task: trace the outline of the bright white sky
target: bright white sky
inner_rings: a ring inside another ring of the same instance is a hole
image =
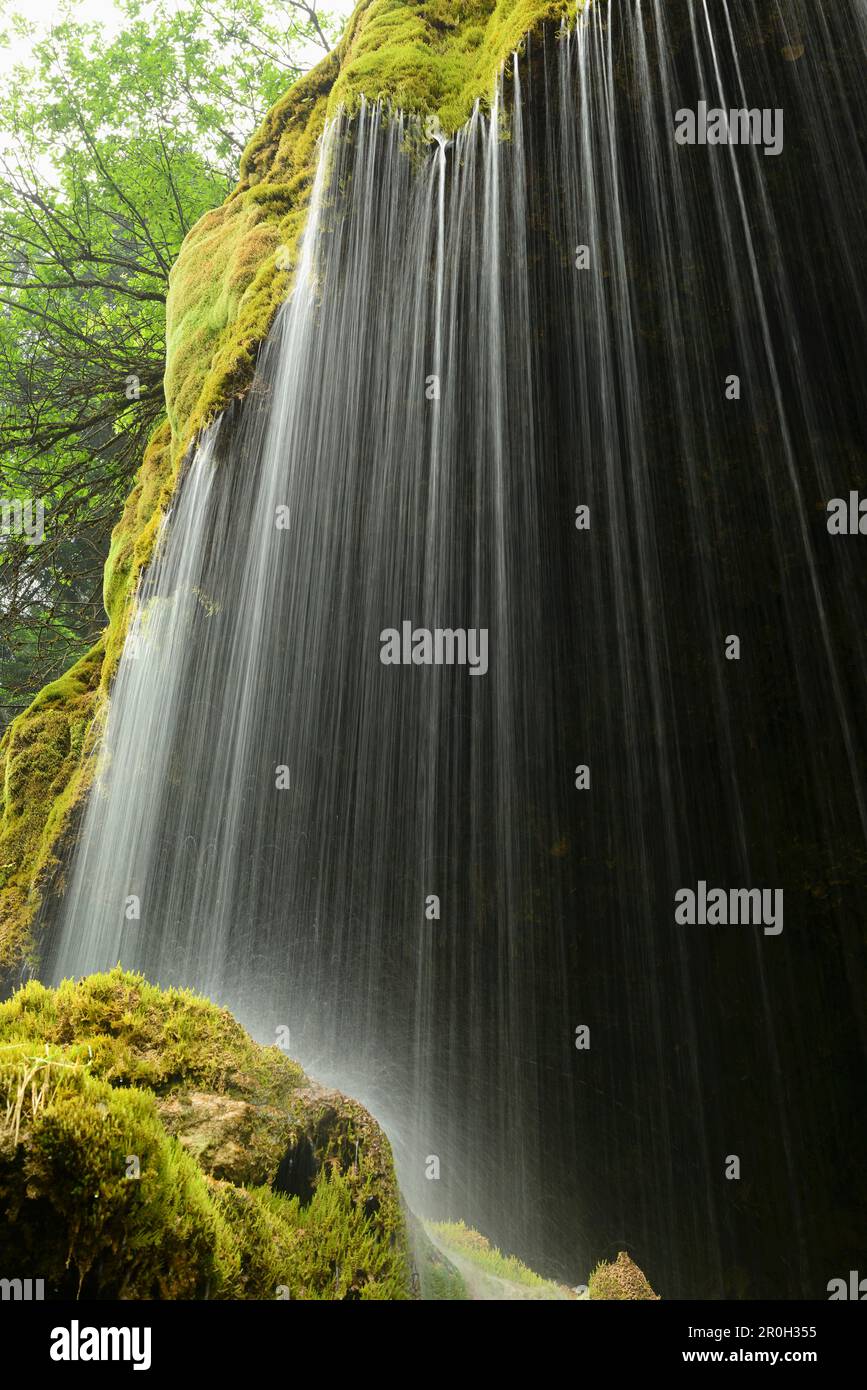
[[[0,33],[12,31],[8,15],[22,15],[41,30],[46,30],[61,19],[64,7],[61,0],[0,0]],[[123,18],[111,0],[75,0],[74,11],[76,18],[84,22],[101,23],[109,34],[117,34],[122,28]],[[30,43],[26,38],[0,44],[0,79],[16,66],[28,63]],[[354,8],[357,0],[323,0],[322,9],[335,16],[347,18]],[[323,57],[321,48],[311,43],[308,53],[296,48],[293,55],[313,66]],[[52,178],[50,160],[41,157],[37,162],[46,178]],[[0,154],[10,153],[0,130]],[[175,6],[179,0],[166,0],[167,6]]]
[[[47,28],[61,16],[61,6],[58,0],[9,0],[5,8],[22,14],[29,20]],[[119,17],[110,0],[76,0],[75,8],[76,16],[84,21],[103,22],[112,33],[120,28]],[[6,47],[0,46],[0,73],[6,72],[18,62],[26,61],[28,54],[28,44],[24,42],[15,42]],[[354,8],[356,0],[326,0],[323,8],[336,15],[348,16]],[[311,56],[315,62],[321,54],[320,49],[313,48]],[[0,27],[4,27],[2,15],[0,15]]]
[[[18,13],[41,27],[48,28],[61,17],[61,5],[55,0],[21,0],[21,4],[10,0],[4,8],[14,13]],[[77,16],[83,20],[96,22],[102,20],[111,31],[119,29],[118,16],[110,0],[77,0],[75,7]],[[0,48],[0,73],[4,73],[20,62],[26,62],[28,55],[28,42],[16,40]]]

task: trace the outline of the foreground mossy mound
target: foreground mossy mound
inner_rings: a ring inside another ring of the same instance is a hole
[[[0,1007],[0,1263],[7,1277],[45,1279],[46,1297],[122,1298],[376,1300],[409,1298],[411,1285],[406,1229],[388,1141],[363,1106],[314,1084],[278,1048],[256,1045],[229,1013],[188,992],[158,989],[118,969],[52,990],[32,981]]]
[[[591,1300],[659,1300],[659,1296],[654,1292],[643,1273],[625,1252],[619,1252],[616,1262],[610,1263],[604,1262],[599,1264],[590,1276],[589,1287],[589,1296]]]

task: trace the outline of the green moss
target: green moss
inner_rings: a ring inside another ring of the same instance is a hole
[[[615,1263],[602,1262],[592,1272],[589,1282],[589,1296],[591,1300],[649,1300],[658,1301],[659,1297],[653,1290],[642,1272],[625,1252],[620,1252]]]
[[[0,802],[0,963],[16,960],[26,952],[30,922],[39,905],[38,880],[57,865],[54,848],[66,822],[74,795],[72,789],[79,771],[94,716],[104,657],[102,641],[64,676],[41,691],[29,709],[10,724],[0,743],[0,769],[2,773],[2,798]]]
[[[464,1281],[458,1272],[444,1263],[432,1264],[427,1271],[427,1275],[423,1289],[423,1298],[427,1301],[468,1301],[468,1294]]]
[[[256,1045],[229,1012],[186,990],[160,990],[138,975],[116,970],[91,976],[79,982],[65,981],[55,990],[31,980],[0,1007],[0,1041],[14,1039],[70,1049],[71,1058],[89,1057],[91,1072],[114,1085],[142,1085],[161,1095],[180,1087],[205,1089],[232,1096],[255,1096],[260,1103],[283,1104],[307,1081],[300,1067],[276,1048]]]
[[[469,1259],[487,1273],[512,1283],[539,1290],[550,1289],[556,1297],[562,1296],[557,1286],[535,1273],[514,1256],[504,1255],[480,1233],[461,1222],[453,1223],[430,1223],[430,1230],[442,1244],[457,1254]]]
[[[14,1107],[15,1126],[8,1119],[0,1140],[0,1198],[5,1212],[0,1242],[4,1269],[44,1278],[49,1289],[67,1290],[77,1297],[98,1267],[94,1291],[111,1290],[118,1297],[199,1297],[229,1253],[205,1178],[184,1151],[166,1136],[155,1110],[153,1098],[135,1089],[120,1092],[89,1074],[85,1064],[21,1045],[0,1050],[0,1096]],[[135,1156],[140,1165],[140,1179],[127,1179],[127,1156]]]
[[[341,105],[353,111],[362,95],[386,98],[404,110],[436,115],[445,133],[451,134],[468,119],[476,101],[489,101],[499,69],[513,51],[521,50],[526,35],[544,22],[576,17],[576,0],[457,0],[430,0],[426,3],[408,4],[403,0],[372,0],[358,10],[348,36],[341,70],[330,96],[329,113]]]
[[[406,1232],[388,1142],[367,1112],[341,1095],[311,1086],[299,1067],[277,1050],[256,1045],[228,1012],[185,991],[160,991],[120,969],[52,990],[31,982],[0,1007],[0,1201],[5,1213],[0,1235],[0,1261],[8,1277],[45,1278],[48,1296],[198,1298],[402,1299],[410,1296]],[[311,1192],[293,1195],[273,1190],[280,1159],[303,1137],[316,1159]],[[218,1119],[222,1127],[216,1152],[226,1154],[228,1137],[249,1166],[260,1160],[267,1183],[249,1186],[214,1172],[214,1146],[202,1140],[202,1116],[212,1139]],[[199,1115],[199,1129],[177,1123],[185,1104]]]

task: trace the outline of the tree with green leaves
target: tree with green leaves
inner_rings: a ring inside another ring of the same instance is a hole
[[[205,211],[221,203],[234,185],[241,152],[270,105],[334,43],[338,23],[311,0],[107,0],[107,20],[96,25],[77,18],[74,0],[65,0],[58,22],[43,29],[13,11],[14,0],[0,0],[0,46],[28,40],[31,55],[0,78],[0,501],[10,504],[0,516],[0,728],[41,685],[64,670],[91,642],[102,624],[101,573],[110,535],[151,431],[163,412],[165,300],[170,269],[186,232]],[[13,503],[44,502],[46,531],[41,545],[12,523]]]

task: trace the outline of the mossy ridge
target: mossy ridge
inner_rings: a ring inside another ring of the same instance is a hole
[[[253,1096],[262,1104],[287,1104],[298,1088],[308,1083],[302,1069],[276,1048],[256,1044],[229,1012],[190,991],[155,987],[142,976],[116,968],[109,973],[92,975],[78,982],[66,980],[53,990],[32,979],[0,1007],[0,1042],[38,1042],[68,1050],[72,1061],[87,1056],[92,1074],[116,1086],[143,1086],[160,1096],[181,1087],[245,1098]]]
[[[41,692],[32,705],[12,722],[0,741],[0,971],[10,971],[34,958],[32,930],[49,883],[62,866],[64,840],[93,778],[109,690],[123,646],[141,572],[151,557],[159,525],[175,488],[182,464],[205,427],[252,383],[258,349],[289,289],[315,171],[316,146],[327,118],[342,105],[354,110],[362,94],[436,117],[447,134],[466,121],[476,100],[489,100],[500,66],[540,24],[576,15],[575,0],[360,0],[338,47],[273,106],[242,157],[238,186],[222,206],[206,214],[189,232],[171,274],[167,311],[166,420],[154,431],[123,515],[114,531],[105,573],[104,595],[109,622],[103,638],[72,670]]]
[[[53,1296],[196,1298],[404,1299],[410,1295],[407,1237],[388,1142],[368,1113],[344,1097],[312,1087],[299,1067],[277,1050],[256,1045],[228,1012],[186,991],[159,989],[120,969],[51,991],[32,981],[0,1009],[0,1198],[6,1215],[0,1229],[1,1262],[18,1277],[41,1277]],[[307,1201],[273,1190],[270,1185],[247,1187],[218,1176],[166,1126],[166,1107],[176,1098],[205,1085],[210,1099],[239,1097],[269,1118],[279,1112],[289,1135],[302,1131],[317,1145],[320,1164]],[[140,1177],[127,1177],[131,1156],[138,1161]]]
[[[341,106],[353,111],[362,97],[381,98],[406,111],[437,116],[445,135],[452,135],[469,117],[475,103],[489,101],[501,64],[523,46],[527,35],[545,23],[575,18],[581,0],[456,0],[428,0],[424,3],[408,4],[403,0],[372,0],[363,8],[363,20],[349,36],[339,75],[329,100],[329,114]]]
[[[507,1282],[524,1286],[540,1292],[548,1291],[555,1298],[571,1297],[571,1292],[537,1274],[515,1256],[505,1255],[478,1231],[460,1222],[427,1223],[429,1230],[446,1248],[470,1260],[487,1273]]]

